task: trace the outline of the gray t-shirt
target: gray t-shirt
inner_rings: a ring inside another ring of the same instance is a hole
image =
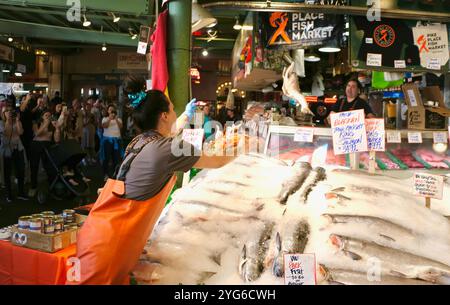
[[[186,172],[192,168],[194,164],[198,161],[200,154],[192,145],[177,138],[170,138],[159,135],[157,139],[147,144],[135,158],[132,162],[129,170],[125,177],[125,198],[142,201],[151,198],[160,192],[176,171]],[[176,151],[174,156],[172,148],[178,144],[182,147],[191,152],[180,156]],[[140,148],[145,142],[141,139],[134,146],[135,149]],[[121,164],[125,164],[131,156],[130,153]],[[158,135],[158,133],[151,131],[147,136]]]

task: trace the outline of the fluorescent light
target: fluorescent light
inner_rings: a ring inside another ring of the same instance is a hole
[[[308,55],[306,56],[305,56],[304,60],[308,62],[318,62],[320,61],[320,57],[319,57],[315,55]]]
[[[340,48],[334,47],[323,47],[318,49],[320,52],[329,53],[340,52],[341,50]]]
[[[349,32],[347,31],[342,34],[345,36],[349,36]]]
[[[1,71],[4,73],[10,73],[10,70],[5,69]]]
[[[234,30],[241,30],[242,28],[243,27],[239,24],[239,20],[237,19],[236,18],[236,22],[234,26],[233,27]]]
[[[243,28],[241,29],[246,30],[253,30],[253,26],[249,25],[251,26],[247,25],[245,25],[241,27]]]

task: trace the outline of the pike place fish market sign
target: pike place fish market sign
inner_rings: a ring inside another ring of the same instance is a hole
[[[329,15],[322,13],[306,13],[300,12],[296,13],[278,12],[261,13],[260,23],[263,29],[263,37],[267,48],[281,48],[294,49],[300,47],[319,46],[324,44],[331,40],[336,39],[342,34],[344,26],[344,17],[339,15]]]

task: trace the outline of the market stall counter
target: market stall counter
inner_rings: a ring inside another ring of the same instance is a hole
[[[6,241],[0,241],[0,285],[63,285],[66,280],[66,275],[70,266],[67,266],[68,259],[76,255],[76,246],[73,245],[55,253],[47,253],[27,248],[16,246]]]

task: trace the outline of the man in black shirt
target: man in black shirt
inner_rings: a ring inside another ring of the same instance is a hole
[[[367,118],[375,118],[375,115],[372,110],[369,104],[365,101],[359,97],[360,91],[362,86],[358,80],[354,79],[350,79],[347,83],[346,88],[346,98],[340,100],[334,104],[329,114],[340,112],[351,111],[356,110],[363,109]],[[330,123],[330,116],[328,117],[328,123]]]

